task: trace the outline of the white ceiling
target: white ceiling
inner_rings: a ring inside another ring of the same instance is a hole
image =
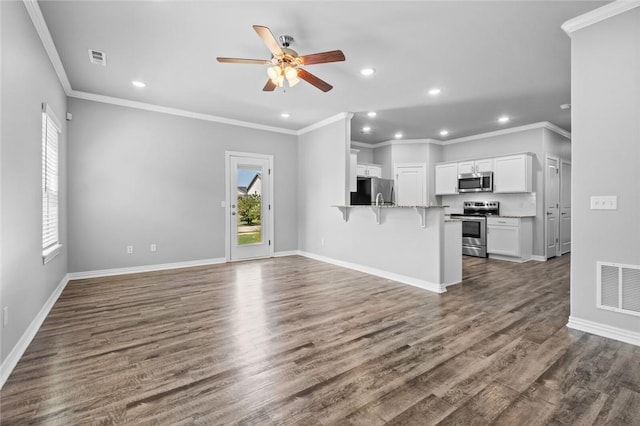
[[[564,21],[608,3],[593,1],[440,1],[350,1],[334,2],[314,1],[280,2],[210,1],[45,1],[38,2],[73,89],[81,91],[288,129],[297,130],[341,112],[355,112],[352,128],[352,140],[371,143],[389,140],[399,130],[408,139],[431,138],[445,140],[546,120],[570,131],[570,110],[561,110],[559,105],[570,102],[570,39],[559,27]],[[269,26],[276,37],[285,33],[296,38],[292,48],[302,55],[341,48],[347,58],[345,62],[307,66],[307,70],[335,86],[326,94],[304,82],[285,91],[262,92],[267,76],[265,66],[217,63],[216,56],[269,59],[270,53],[250,26],[255,24]],[[88,48],[106,51],[107,67],[89,63]],[[373,77],[363,78],[358,71],[369,65],[377,70]],[[130,85],[132,80],[143,80],[148,86],[139,90]],[[426,92],[434,86],[442,89],[441,95],[432,98]],[[504,126],[495,121],[503,113],[513,118]],[[378,112],[376,119],[369,119],[364,113],[372,109]],[[364,123],[372,127],[371,135],[360,133]],[[445,138],[438,134],[444,127],[451,133]],[[287,120],[280,117],[282,111],[292,114]]]

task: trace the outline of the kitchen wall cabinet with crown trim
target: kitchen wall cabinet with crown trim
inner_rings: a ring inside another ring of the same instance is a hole
[[[382,166],[380,165],[374,164],[358,163],[356,167],[356,172],[357,176],[366,177],[373,177],[382,178]]]
[[[532,192],[532,157],[528,154],[520,154],[517,155],[494,158],[494,174],[493,178],[494,188],[494,193],[521,193]]]
[[[488,172],[492,172],[493,170],[494,158],[489,158],[487,159],[478,160],[459,162],[458,165],[458,173],[461,174],[473,173]]]
[[[458,195],[458,163],[447,163],[445,164],[440,164],[435,166],[435,195]]]

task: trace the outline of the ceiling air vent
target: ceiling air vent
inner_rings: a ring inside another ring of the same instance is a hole
[[[640,315],[640,266],[630,265],[624,265],[612,263],[598,262],[597,292],[598,290],[597,307],[600,308],[633,315]]]
[[[103,52],[97,50],[89,49],[88,48],[89,58],[91,63],[100,65],[105,66],[106,66],[106,54]]]

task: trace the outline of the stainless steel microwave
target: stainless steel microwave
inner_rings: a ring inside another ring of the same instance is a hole
[[[458,174],[458,193],[479,192],[493,192],[493,172],[480,172],[478,173]]]

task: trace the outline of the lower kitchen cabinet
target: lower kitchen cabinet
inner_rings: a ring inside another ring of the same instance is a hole
[[[495,217],[487,217],[487,252],[490,257],[519,262],[523,262],[531,259],[532,253],[532,217],[517,218]]]

